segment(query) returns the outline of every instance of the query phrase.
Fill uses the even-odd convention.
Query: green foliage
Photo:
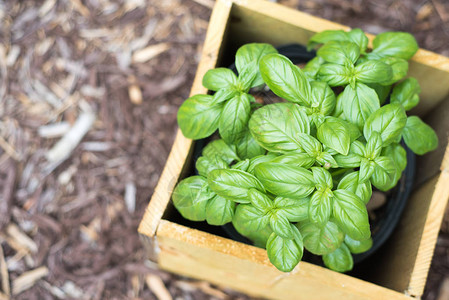
[[[350,271],[353,266],[352,254],[363,253],[371,248],[372,243],[369,220],[366,205],[371,198],[373,186],[384,192],[396,186],[407,164],[407,153],[400,143],[402,139],[411,150],[420,155],[436,149],[438,142],[435,132],[417,116],[407,117],[406,112],[418,104],[420,88],[416,79],[407,77],[408,61],[418,49],[415,39],[408,33],[390,32],[378,35],[373,42],[373,49],[368,49],[368,39],[360,28],[347,31],[324,31],[313,36],[308,43],[308,49],[318,48],[316,57],[307,63],[302,70],[268,44],[247,44],[238,49],[235,62],[238,75],[225,68],[210,69],[203,78],[203,85],[211,91],[211,95],[194,95],[181,104],[178,114],[178,123],[185,137],[196,139],[209,137],[218,129],[220,138],[209,142],[196,162],[197,175],[189,177],[178,183],[172,195],[174,205],[185,218],[195,221],[205,221],[212,225],[221,225],[231,222],[237,231],[259,247],[266,248],[269,260],[275,267],[284,272],[291,272],[302,258],[304,249],[316,255],[321,255],[326,266],[338,272]],[[262,105],[250,94],[251,88],[264,84],[286,102]],[[391,103],[383,105],[389,96]]]

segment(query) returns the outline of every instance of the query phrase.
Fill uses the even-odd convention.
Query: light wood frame
[[[171,198],[171,194],[177,182],[181,179],[190,162],[193,143],[178,130],[175,141],[163,172],[138,229],[147,247],[149,258],[158,262],[161,268],[180,274],[209,281],[217,285],[230,287],[254,296],[276,299],[406,299],[422,296],[434,248],[449,195],[449,153],[447,146],[448,141],[449,89],[449,59],[431,52],[420,49],[410,63],[409,74],[417,78],[422,87],[420,105],[411,112],[421,116],[436,129],[440,139],[439,149],[421,160],[417,182],[422,183],[413,193],[398,227],[380,255],[380,261],[369,282],[304,262],[300,263],[293,272],[286,274],[278,271],[270,263],[264,250],[177,224],[163,218]],[[227,53],[248,42],[266,42],[278,45],[293,42],[304,44],[314,33],[328,29],[348,29],[348,27],[325,20],[263,0],[217,0],[211,18],[203,49],[202,56],[190,94],[207,93],[200,81],[206,71],[219,65]]]

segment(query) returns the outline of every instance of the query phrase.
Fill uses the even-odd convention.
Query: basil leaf
[[[323,225],[327,223],[332,213],[333,198],[333,194],[329,188],[321,188],[314,192],[310,200],[309,209],[308,215],[311,222]]]
[[[269,153],[265,155],[261,155],[251,158],[249,161],[249,165],[247,169],[247,172],[253,174],[254,176],[254,170],[257,165],[263,162],[267,162],[271,161],[275,158],[277,157],[277,156],[271,153]]]
[[[274,233],[273,232],[268,240],[266,247],[269,260],[275,267],[281,271],[286,272],[292,271],[302,258],[303,254],[303,250],[302,245],[298,245],[298,242],[294,239],[285,239],[279,236]]]
[[[353,67],[351,66],[345,66],[337,64],[331,63],[325,63],[321,65],[321,66],[318,72],[317,77],[319,80],[328,83],[329,86],[333,87],[337,86],[341,86],[349,84],[352,75],[352,71]]]
[[[316,46],[320,44],[324,44],[331,41],[349,41],[350,39],[348,33],[342,30],[325,30],[318,33],[317,33],[310,38],[307,45],[307,50],[309,51],[316,47]]]
[[[266,55],[276,53],[278,52],[272,45],[263,43],[250,43],[244,45],[237,50],[235,64],[238,71],[240,77],[249,64],[254,71],[255,76],[251,83],[250,83],[249,87],[257,86],[263,84],[263,81],[258,68],[261,58]]]
[[[304,247],[310,252],[316,255],[323,255],[335,251],[343,242],[345,236],[341,229],[337,225],[335,222],[329,221],[323,226],[309,222],[299,223],[299,230],[303,237]]]
[[[336,104],[333,114],[332,112],[332,116],[339,118],[343,120],[345,120],[343,109],[343,104],[342,97],[343,93],[339,93],[336,99]]]
[[[311,106],[314,111],[322,115],[326,116],[332,113],[335,107],[336,103],[336,98],[334,93],[327,83],[323,82],[313,81],[315,82],[311,82],[311,88],[312,93],[311,94],[312,102]]]
[[[263,184],[268,191],[278,196],[290,198],[302,198],[308,196],[313,192],[315,185],[312,173],[304,168],[281,164],[268,162],[259,164],[255,168],[255,175]]]
[[[323,261],[326,267],[327,267],[332,270],[339,272],[346,272],[352,270],[353,266],[353,259],[348,247],[344,244],[342,244],[338,249],[333,252],[329,254],[323,255]]]
[[[314,157],[318,156],[320,154],[322,150],[322,146],[320,142],[315,138],[312,136],[308,134],[302,133],[298,133],[297,135],[297,139],[301,146],[301,147],[309,156]]]
[[[359,182],[362,183],[370,179],[374,172],[375,167],[375,163],[372,161],[365,158],[362,158],[361,160],[359,174]]]
[[[350,147],[350,135],[349,130],[343,120],[333,117],[327,117],[324,122],[318,128],[317,133],[317,137],[323,144],[332,149],[343,155],[347,155]]]
[[[178,183],[172,194],[173,204],[185,219],[196,221],[202,221],[206,219],[206,209],[208,201],[216,195],[210,192],[207,181],[203,176],[191,176]]]
[[[270,151],[277,152],[282,152],[297,151],[300,146],[296,139],[297,133],[310,133],[310,126],[308,117],[302,108],[294,104],[288,103],[277,103],[264,106],[254,112],[249,122],[249,128],[254,138],[261,146]]]
[[[289,222],[287,217],[283,214],[282,215],[282,211],[277,211],[276,213],[272,213],[270,217],[270,226],[275,234],[285,239],[293,239],[294,237],[292,231],[290,222]]]
[[[362,83],[357,83],[355,88],[349,85],[345,87],[341,100],[344,104],[343,109],[346,120],[347,120],[356,125],[361,129],[365,123],[368,118],[376,111],[380,108],[380,105],[378,97],[374,90]]]
[[[400,145],[397,143],[393,143],[383,149],[381,155],[390,157],[395,163],[398,168],[399,172],[402,172],[406,168],[407,162],[407,157],[405,149]]]
[[[351,144],[349,153],[356,154],[360,156],[365,156],[366,150],[366,149],[365,145],[361,142],[357,140],[355,142],[354,140]]]
[[[218,156],[211,157],[201,156],[203,157],[199,157],[196,163],[196,168],[198,171],[199,175],[206,177],[207,177],[209,173],[213,170],[218,169],[225,169],[229,168],[229,165],[222,158]]]
[[[313,166],[315,162],[315,158],[314,158],[309,155],[305,153],[288,153],[290,154],[286,154],[278,156],[272,159],[271,162],[276,163],[291,165],[308,169],[312,166]]]
[[[387,104],[376,111],[367,119],[363,129],[364,135],[367,141],[371,137],[372,132],[376,131],[380,133],[383,144],[384,147],[395,141],[401,133],[407,122],[407,117],[404,109],[401,105],[397,104]]]
[[[209,136],[217,130],[218,126],[218,120],[222,112],[223,106],[219,104],[215,105],[212,100],[213,97],[209,95],[196,95],[185,100],[178,110],[177,118],[178,124],[184,136],[191,139],[201,139]]]
[[[228,100],[234,97],[239,93],[236,89],[226,88],[221,88],[223,89],[219,89],[213,96],[213,103],[215,104],[219,104]]]
[[[248,197],[252,205],[264,213],[272,209],[272,208],[274,204],[272,200],[265,194],[253,188],[250,188],[248,192]]]
[[[334,156],[334,158],[338,166],[342,168],[353,168],[360,167],[361,161],[361,156],[354,154],[348,153],[350,154],[344,155],[339,154]]]
[[[375,166],[373,174],[371,178],[372,184],[378,189],[382,191],[386,191],[390,189],[394,186],[395,182],[396,166],[393,160],[389,157],[381,156],[375,159]]]
[[[217,195],[207,203],[206,212],[206,220],[208,224],[216,226],[221,226],[228,223],[232,221],[234,214],[236,204],[232,201],[226,199]]]
[[[242,138],[237,144],[237,152],[239,157],[243,159],[252,158],[256,156],[265,154],[266,150],[258,144],[256,140],[253,137],[248,129],[246,129],[244,134]]]
[[[390,85],[384,86],[386,85],[377,84],[373,83],[371,84],[367,84],[367,86],[375,90],[376,94],[377,94],[381,105],[383,105],[390,94],[390,93],[392,86]]]
[[[264,248],[266,244],[268,239],[272,232],[271,228],[268,223],[269,223],[269,216],[261,214],[260,210],[251,205],[247,204],[239,204],[236,208],[232,223],[237,232],[253,241],[256,246]]]
[[[246,160],[243,160],[237,163],[232,166],[232,169],[235,169],[247,172],[249,165],[250,164],[249,159],[244,159]]]
[[[358,82],[367,83],[376,83],[385,81],[389,81],[393,78],[393,73],[392,68],[388,65],[380,61],[374,60],[369,60],[357,65],[355,68],[355,76]]]
[[[370,238],[371,234],[367,211],[365,205],[361,199],[353,193],[343,189],[333,191],[334,196],[333,207],[333,216],[341,229],[352,238],[358,240],[362,240]]]
[[[355,28],[348,32],[347,34],[349,38],[349,40],[356,44],[359,47],[360,53],[364,54],[366,51],[366,50],[368,43],[368,39],[362,30],[358,28]]]
[[[202,80],[203,86],[212,91],[217,91],[224,88],[229,89],[234,87],[238,84],[237,77],[233,71],[227,68],[218,68],[212,69],[207,71]]]
[[[374,131],[375,132],[372,132],[370,137],[367,142],[365,149],[365,157],[369,159],[373,159],[379,156],[381,152],[382,148],[382,140],[380,135],[378,132]]]
[[[337,188],[347,190],[353,193],[357,196],[362,200],[364,204],[367,204],[371,198],[372,194],[372,189],[371,182],[367,180],[361,184],[359,181],[359,173],[357,170],[356,172],[352,172],[344,176],[339,183]]]
[[[403,137],[405,142],[410,149],[416,154],[421,155],[434,150],[438,147],[438,138],[434,130],[428,125],[423,122],[418,116],[412,116],[407,118],[406,125],[403,132]]]
[[[311,80],[315,80],[319,70],[321,66],[325,62],[321,57],[317,56],[316,56],[306,64],[304,68],[302,69],[304,73],[305,76]]]
[[[419,102],[419,94],[421,91],[420,85],[416,79],[417,78],[409,77],[394,87],[391,96],[391,103],[398,103],[402,105],[406,111],[411,109],[416,106]]]
[[[373,41],[373,49],[372,54],[378,57],[383,57],[390,56],[404,59],[408,60],[417,52],[419,48],[417,43],[415,39],[411,34],[404,32],[385,32],[377,35]]]
[[[264,192],[265,190],[263,186],[259,180],[255,177],[249,173],[240,170],[232,169],[223,169],[219,170],[214,170],[209,173],[208,180],[209,185],[212,190],[218,195],[224,198],[234,201],[238,203],[249,203],[248,194],[248,189],[254,188]]]
[[[332,178],[331,174],[325,169],[320,167],[312,167],[312,172],[315,183],[317,187],[327,188],[332,189],[333,185]]]
[[[241,94],[238,96],[236,96],[227,102],[224,107],[219,120],[219,129],[220,135],[225,142],[232,144],[234,144],[239,141],[244,137],[250,115],[251,108],[250,105],[250,95],[246,94]]]
[[[408,62],[405,60],[401,58],[389,57],[385,57],[381,59],[380,60],[380,61],[390,66],[392,71],[392,76],[390,80],[388,80],[378,81],[383,85],[390,85],[400,80],[406,76],[408,71]]]
[[[224,140],[220,139],[219,140],[215,140],[210,142],[209,144],[204,147],[202,152],[203,156],[205,156],[211,158],[215,158],[213,157],[218,156],[222,159],[228,164],[230,164],[235,161],[239,161],[240,160],[236,152],[236,147],[233,145],[228,145]]]
[[[330,41],[324,45],[317,51],[317,55],[321,57],[326,61],[330,63],[334,63],[342,65],[351,65],[355,64],[360,55],[360,51],[359,47],[355,44],[351,42],[347,41]]]
[[[316,157],[316,161],[322,166],[326,169],[339,167],[337,163],[331,154],[325,151],[322,151],[320,155]]]
[[[347,246],[351,253],[355,254],[359,254],[367,251],[371,248],[373,244],[373,240],[370,238],[371,239],[362,240],[364,241],[355,240],[346,235],[345,238],[344,242],[346,246]]]
[[[274,200],[274,206],[285,215],[290,222],[300,222],[308,219],[308,210],[310,199],[309,197],[302,198],[298,199],[287,198],[281,197],[276,197]]]
[[[310,98],[311,90],[310,85],[304,73],[285,56],[278,54],[270,54],[263,57],[260,62],[259,66],[263,80],[274,93],[280,97],[292,102],[307,106],[310,106]]]

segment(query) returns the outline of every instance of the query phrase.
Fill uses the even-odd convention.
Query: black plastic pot
[[[387,240],[391,235],[394,229],[397,225],[405,207],[408,198],[411,192],[413,185],[415,170],[415,154],[402,142],[407,154],[407,166],[402,175],[396,187],[386,193],[387,199],[386,204],[375,211],[378,216],[375,222],[371,222],[371,230],[373,242],[373,246],[367,251],[361,254],[353,255],[354,263],[360,263],[377,251]],[[314,58],[316,54],[314,51],[308,52],[304,46],[297,44],[289,44],[277,48],[280,54],[287,56],[294,64],[305,63]],[[233,240],[252,245],[250,240],[239,234],[232,225],[231,222],[221,227],[226,235]],[[210,138],[195,141],[193,163],[195,165],[197,158],[201,156],[202,150],[210,140]],[[305,253],[303,260],[310,261],[317,264],[322,264],[320,259],[309,253]],[[237,73],[234,64],[228,67]]]

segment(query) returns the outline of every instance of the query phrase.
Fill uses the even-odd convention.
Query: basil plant
[[[184,135],[192,139],[200,139],[208,137],[218,130],[220,138],[211,141],[202,151],[202,155],[196,162],[197,175],[189,177],[179,182],[172,196],[174,204],[184,218],[195,221],[206,221],[212,225],[222,225],[231,222],[238,232],[252,241],[257,246],[265,248],[272,264],[281,271],[290,272],[300,261],[305,249],[313,254],[322,256],[324,264],[332,270],[343,272],[353,269],[352,254],[366,252],[372,245],[370,226],[366,205],[371,198],[373,186],[380,191],[388,191],[396,185],[407,163],[406,153],[401,140],[414,152],[421,155],[437,148],[438,139],[434,131],[417,116],[407,116],[407,112],[419,103],[420,86],[415,78],[407,77],[408,61],[419,50],[415,39],[409,33],[391,32],[379,34],[373,41],[373,50],[367,48],[368,39],[360,28],[349,31],[324,31],[313,36],[308,43],[309,49],[318,48],[316,56],[302,70],[270,45],[254,43],[242,46],[236,53],[235,62],[238,75],[226,68],[218,68],[208,71],[203,78],[203,85],[212,92],[206,95],[196,95],[187,99],[181,106],[178,113],[178,123]],[[285,102],[262,105],[250,94],[253,87],[266,86]]]

